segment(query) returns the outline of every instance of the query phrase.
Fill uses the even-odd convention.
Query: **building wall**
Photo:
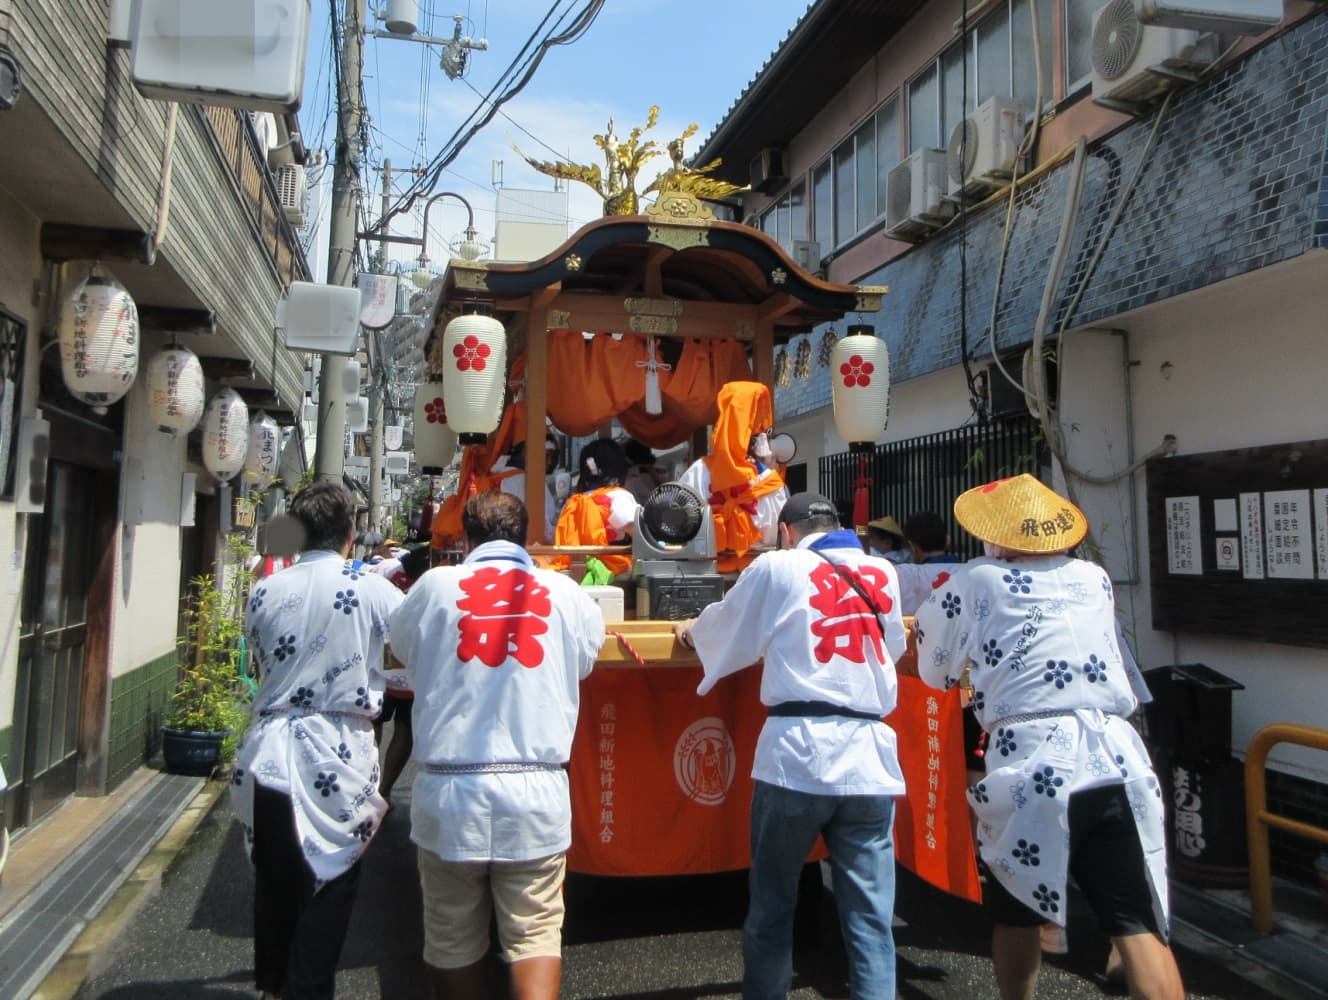
[[[33,305],[34,282],[39,277],[38,220],[0,189],[0,304],[28,321],[28,334],[25,352],[25,383],[21,398],[21,410],[15,417],[33,414],[37,368],[32,362],[37,356],[39,338],[37,309]],[[4,560],[6,585],[0,587],[0,764],[8,758],[8,734],[13,724],[24,551],[25,534],[22,529],[27,518],[18,515],[12,502],[0,500],[0,555]]]

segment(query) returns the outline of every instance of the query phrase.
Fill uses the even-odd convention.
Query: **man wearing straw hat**
[[[1185,993],[1168,943],[1168,898],[1162,793],[1144,746],[1127,719],[1138,705],[1130,675],[1134,664],[1120,649],[1111,584],[1103,568],[1068,554],[1087,535],[1086,517],[1075,505],[1026,474],[971,489],[954,502],[957,522],[984,542],[986,556],[959,567],[916,613],[919,673],[932,687],[947,688],[958,682],[968,662],[974,709],[989,735],[985,778],[968,790],[978,824],[978,849],[990,872],[986,901],[994,919],[993,960],[1002,1000],[1032,998],[1040,965],[1039,926],[1049,920],[1064,925],[1067,907],[1067,873],[1072,875],[1122,956],[1132,996],[1181,1000]]]

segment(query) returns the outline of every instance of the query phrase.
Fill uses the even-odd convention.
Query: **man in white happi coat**
[[[1168,943],[1168,896],[1162,792],[1141,739],[1127,720],[1137,706],[1135,690],[1144,689],[1132,660],[1120,648],[1112,587],[1103,568],[1067,554],[1088,532],[1083,512],[1027,474],[968,490],[953,505],[957,521],[985,544],[987,555],[958,567],[915,614],[920,676],[938,689],[955,685],[969,662],[974,710],[989,735],[985,777],[968,791],[978,821],[978,849],[990,872],[986,901],[994,920],[992,955],[1003,1000],[1032,998],[1040,965],[1039,926],[1046,921],[1066,923],[1067,873],[1071,873],[1123,959],[1132,996],[1179,1000],[1185,993]]]
[[[245,633],[261,673],[251,723],[238,749],[232,794],[233,808],[245,831],[255,869],[255,976],[259,990],[291,1000],[333,997],[336,967],[358,885],[360,859],[387,808],[377,791],[379,772],[372,723],[381,709],[386,681],[383,661],[390,614],[402,600],[401,592],[384,578],[347,559],[354,537],[353,500],[339,484],[321,482],[303,490],[292,499],[289,513],[303,526],[305,540],[300,561],[252,586]]]
[[[895,796],[905,793],[893,730],[881,720],[895,708],[897,689],[895,662],[907,648],[895,570],[888,561],[864,553],[855,532],[840,529],[835,505],[819,494],[799,493],[790,498],[778,515],[780,549],[755,558],[721,602],[708,606],[697,619],[675,625],[677,641],[695,648],[705,672],[697,693],[706,694],[720,679],[765,658],[760,698],[769,710],[754,753],[749,912],[744,927],[744,1000],[784,1000],[790,988],[793,921],[800,871],[820,834],[829,850],[835,898],[849,960],[851,996],[856,1000],[895,1000],[895,953],[892,933],[895,875],[891,830]]]
[[[519,498],[489,490],[470,499],[462,514],[466,554],[462,565],[436,568],[421,576],[392,618],[394,656],[404,665],[415,693],[414,758],[420,765],[412,791],[412,839],[417,843],[424,910],[424,955],[440,997],[486,997],[483,958],[488,950],[490,914],[494,914],[514,996],[529,1000],[557,997],[561,970],[562,887],[571,832],[570,788],[567,767],[579,708],[579,682],[590,673],[606,635],[599,607],[568,576],[537,568],[523,547],[529,515]]]

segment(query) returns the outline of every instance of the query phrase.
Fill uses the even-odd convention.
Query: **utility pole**
[[[345,0],[343,34],[341,41],[337,139],[330,215],[328,284],[348,287],[353,284],[357,218],[359,206],[359,178],[357,152],[362,110],[359,103],[362,75],[362,49],[367,0]],[[324,353],[319,382],[318,436],[315,464],[318,480],[341,482],[344,474],[346,413],[346,395],[344,389],[345,357]]]
[[[383,499],[382,471],[384,447],[384,400],[387,378],[380,349],[373,352],[372,362],[375,367],[371,374],[373,388],[370,399],[371,411],[370,475],[369,498],[369,522],[372,530],[381,530]],[[392,194],[392,165],[390,159],[385,158],[382,167],[382,235],[386,236],[390,225],[388,221]],[[386,273],[386,240],[379,240],[379,252],[382,268]],[[375,334],[375,348],[382,348],[382,339]]]

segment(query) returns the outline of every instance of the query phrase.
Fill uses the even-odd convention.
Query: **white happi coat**
[[[1169,910],[1162,794],[1145,747],[1127,718],[1138,706],[1130,671],[1138,672],[1119,644],[1112,589],[1106,573],[1097,565],[1061,554],[1005,560],[982,558],[952,568],[954,574],[918,609],[915,620],[920,675],[932,687],[947,688],[956,683],[969,660],[974,711],[989,735],[985,778],[967,792],[978,821],[978,851],[1010,894],[1047,918],[1064,926],[1069,841],[1068,802],[1073,793],[1111,784],[1123,784],[1131,806],[1159,911],[1159,926],[1167,928]]]
[[[761,545],[774,546],[777,541],[777,529],[779,513],[789,498],[789,492],[785,486],[780,489],[757,499],[753,523],[762,533]],[[678,481],[697,491],[703,499],[708,501],[711,494],[711,472],[704,460],[697,459],[684,473]],[[758,481],[768,478],[772,473],[771,469],[763,467],[758,476]]]
[[[401,592],[384,578],[330,550],[305,552],[298,563],[253,585],[245,628],[251,656],[257,657],[261,678],[250,725],[238,748],[232,793],[233,809],[252,846],[254,782],[290,796],[304,856],[320,885],[347,871],[367,847],[387,806],[377,791],[379,768],[371,723],[381,709],[386,682],[383,659],[390,614],[402,600]]]
[[[448,861],[525,861],[565,852],[571,840],[570,790],[567,769],[579,708],[579,682],[590,673],[606,636],[602,613],[585,592],[564,574],[536,568],[523,547],[496,540],[476,547],[460,566],[434,568],[420,577],[392,618],[393,654],[405,667],[415,694],[413,711],[414,757],[422,766],[412,787],[411,836],[416,844]]]
[[[899,608],[896,569],[886,560],[865,554],[851,531],[809,534],[793,549],[763,553],[746,568],[723,600],[705,608],[689,631],[705,673],[697,693],[707,694],[721,678],[764,659],[760,700],[768,706],[791,701],[822,701],[883,717],[894,709],[898,692],[894,663],[906,650],[906,632]],[[791,718],[770,716],[764,723],[755,752],[752,778],[811,795],[900,795],[905,791],[894,731],[884,723],[847,717]],[[883,613],[879,622],[848,583],[814,548],[849,570]]]

